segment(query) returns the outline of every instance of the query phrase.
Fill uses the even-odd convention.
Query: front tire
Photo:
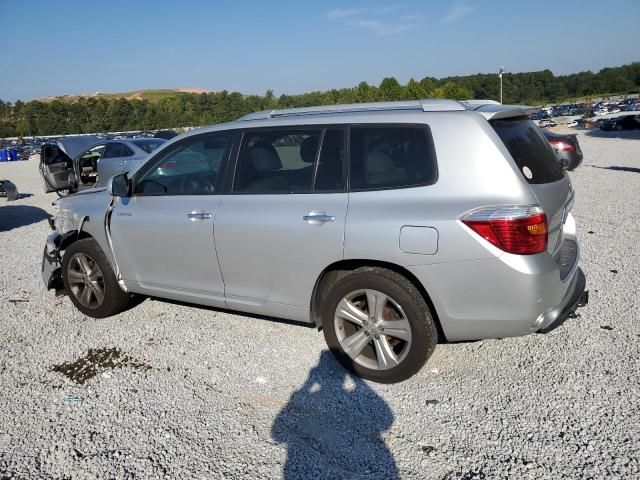
[[[85,238],[72,243],[65,251],[62,262],[62,276],[65,289],[69,297],[78,310],[87,315],[94,318],[102,318],[114,315],[124,310],[129,306],[133,296],[123,291],[119,286],[112,268],[106,257],[96,241],[92,238]]]
[[[347,274],[330,287],[323,310],[323,328],[325,339],[331,351],[346,368],[363,378],[380,383],[395,383],[405,380],[419,371],[434,351],[437,340],[437,330],[429,308],[420,292],[407,278],[393,271],[376,267],[364,267]]]

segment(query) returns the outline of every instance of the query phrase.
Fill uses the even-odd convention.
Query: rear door
[[[521,174],[530,185],[547,216],[549,236],[548,252],[553,254],[561,248],[563,226],[573,202],[573,190],[568,176],[556,160],[554,151],[542,132],[527,117],[512,117],[493,120],[490,123],[503,142],[516,164]]]
[[[231,194],[223,196],[215,220],[215,242],[225,283],[225,298],[229,308],[304,321],[309,321],[308,309],[316,279],[327,266],[343,258],[344,229],[348,197],[344,184],[345,133],[342,128],[305,127],[301,128],[287,128],[247,130],[242,136]]]
[[[39,169],[46,193],[58,190],[69,189],[73,181],[73,165],[71,160],[66,153],[55,144],[44,144],[41,148]]]
[[[129,162],[134,154],[133,150],[123,143],[119,142],[111,142],[107,144],[103,154],[98,163],[98,180],[100,184],[105,184],[109,177],[129,171]]]

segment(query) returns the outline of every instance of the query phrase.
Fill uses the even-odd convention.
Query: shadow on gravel
[[[613,166],[603,167],[592,165],[593,168],[601,169],[605,169],[617,171],[622,171],[636,173],[640,173],[640,168],[633,167],[619,166]]]
[[[36,207],[24,205],[2,205],[0,202],[0,232],[3,232],[40,222],[41,221],[49,217],[49,214],[43,209]],[[5,200],[0,200],[1,202]]]
[[[355,478],[396,479],[400,478],[394,459],[381,436],[382,432],[391,427],[394,417],[390,407],[361,379],[350,375],[337,361],[329,351],[325,350],[321,354],[319,362],[311,371],[304,385],[292,394],[288,402],[279,413],[273,424],[271,433],[273,440],[287,445],[288,453],[282,476],[285,480],[313,478]]]

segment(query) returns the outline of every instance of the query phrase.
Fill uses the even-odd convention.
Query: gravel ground
[[[349,377],[327,352],[321,334],[310,328],[219,311],[149,300],[116,317],[100,320],[84,317],[66,299],[45,291],[39,275],[42,248],[49,228],[44,220],[54,196],[43,194],[35,160],[0,165],[0,178],[10,178],[26,197],[0,208],[0,478],[304,478],[631,478],[640,478],[640,299],[640,222],[640,135],[616,135],[583,131],[578,134],[586,157],[582,166],[571,175],[578,196],[574,207],[583,251],[582,265],[591,293],[590,304],[575,318],[547,335],[536,334],[520,338],[440,345],[424,369],[412,379],[397,385],[377,385]]]

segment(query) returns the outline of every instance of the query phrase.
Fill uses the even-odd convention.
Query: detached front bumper
[[[64,291],[64,288],[61,272],[61,257],[58,248],[61,237],[57,232],[53,232],[48,236],[46,244],[44,248],[41,270],[42,279],[47,290],[55,289],[56,293]]]

